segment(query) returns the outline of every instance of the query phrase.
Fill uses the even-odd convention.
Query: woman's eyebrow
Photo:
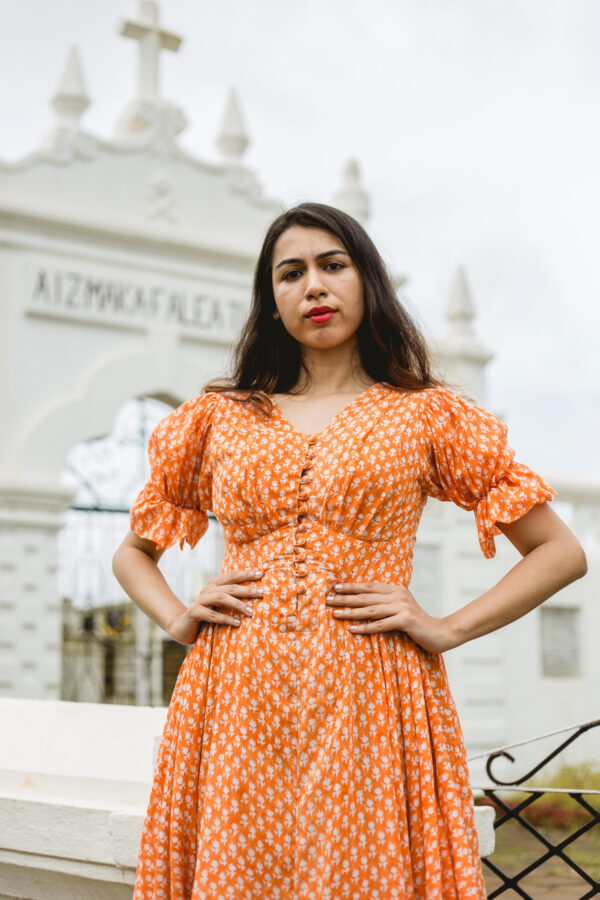
[[[349,256],[347,252],[343,250],[333,249],[317,254],[316,259],[319,260],[325,257],[332,255],[339,254],[343,254]],[[304,262],[303,258],[286,258],[277,264],[274,268],[276,269],[286,264],[295,263],[295,264]]]

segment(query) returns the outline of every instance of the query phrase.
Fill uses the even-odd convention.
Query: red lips
[[[333,312],[336,311],[327,306],[322,306],[318,307],[313,307],[304,317],[310,317],[314,315],[322,315],[329,312]]]

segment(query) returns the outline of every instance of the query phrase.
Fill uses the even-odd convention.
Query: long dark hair
[[[364,370],[377,382],[384,381],[393,386],[411,391],[439,385],[441,381],[433,375],[431,358],[423,335],[409,314],[397,298],[389,275],[380,254],[366,231],[353,217],[334,207],[319,203],[305,202],[283,213],[274,220],[267,232],[255,267],[251,308],[233,355],[232,374],[230,378],[213,380],[203,387],[206,392],[243,392],[232,398],[253,403],[270,410],[271,403],[267,396],[272,393],[290,393],[304,368],[300,344],[286,330],[280,319],[274,319],[272,314],[276,308],[272,284],[272,257],[275,243],[284,231],[295,225],[326,230],[340,240],[352,259],[362,278],[364,290],[364,315],[357,332],[359,355]]]

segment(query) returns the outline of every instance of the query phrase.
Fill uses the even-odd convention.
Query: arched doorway
[[[68,454],[60,481],[75,493],[58,540],[58,581],[63,613],[61,695],[63,700],[158,705],[168,704],[186,648],[170,639],[128,599],[113,575],[111,564],[114,551],[129,528],[128,509],[148,477],[147,443],[154,426],[176,403],[169,398],[141,397],[124,402],[118,411],[110,435],[76,444]],[[212,518],[207,533],[195,549],[171,547],[160,560],[160,567],[175,593],[185,602],[189,602],[209,577],[220,570],[222,557],[220,527]]]

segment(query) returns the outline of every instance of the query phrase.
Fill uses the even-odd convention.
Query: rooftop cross
[[[179,48],[182,38],[174,33],[160,27],[158,4],[153,0],[139,0],[139,13],[138,20],[130,19],[121,21],[119,33],[124,36],[139,41],[139,60],[138,97],[148,100],[154,100],[159,98],[159,55],[162,48],[176,52]]]

